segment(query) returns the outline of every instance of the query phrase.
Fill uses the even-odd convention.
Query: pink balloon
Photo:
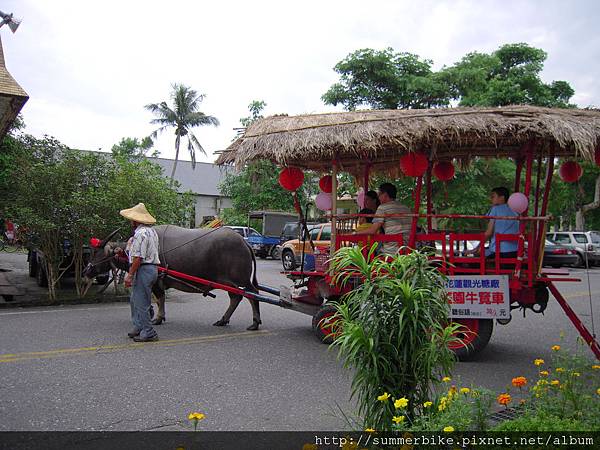
[[[528,198],[524,194],[519,192],[514,192],[509,198],[507,203],[510,208],[515,212],[519,214],[525,212],[528,208]]]
[[[364,190],[361,189],[358,193],[356,201],[360,209],[363,209],[364,207],[365,194]]]
[[[315,200],[315,204],[319,209],[324,211],[331,210],[332,208],[332,197],[330,193],[322,192],[316,196]]]

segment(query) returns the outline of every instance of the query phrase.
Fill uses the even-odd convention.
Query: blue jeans
[[[158,274],[158,268],[154,265],[141,265],[138,269],[135,275],[132,286],[132,290],[130,298],[131,316],[133,325],[136,331],[140,331],[140,337],[145,338],[155,337],[157,334],[151,323],[150,311],[152,290],[152,286],[156,282]]]

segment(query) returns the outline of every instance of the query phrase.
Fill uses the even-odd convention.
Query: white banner
[[[474,275],[462,275],[460,276],[449,276],[446,285],[449,298],[450,312],[450,318],[491,319],[510,319],[510,294],[507,275],[488,275],[484,276]]]

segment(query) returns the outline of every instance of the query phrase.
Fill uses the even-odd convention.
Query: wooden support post
[[[428,168],[426,174],[426,192],[427,212],[426,210],[427,216],[427,232],[430,233],[432,232],[432,216],[431,218],[432,210],[432,188],[431,184],[432,166],[432,161],[429,161]]]
[[[331,225],[331,232],[330,255],[332,256],[336,249],[337,221],[336,222],[337,208],[337,161],[335,158],[332,162],[332,194]]]
[[[368,163],[365,165],[363,179],[363,186],[365,193],[369,190],[369,185],[370,169],[371,165],[372,164]]]
[[[411,226],[409,241],[409,246],[412,250],[415,248],[416,238],[416,232],[418,217],[420,210],[421,193],[423,181],[423,177],[421,176],[416,178],[416,185],[414,193],[414,212],[415,216],[413,216]]]
[[[539,211],[540,216],[546,216],[553,175],[554,163],[554,150],[553,148],[548,157],[548,162],[546,172],[545,185],[540,212]],[[538,249],[537,258],[538,275],[541,272],[543,260],[543,256],[545,245],[546,222],[538,223],[538,240],[536,243],[536,248]]]

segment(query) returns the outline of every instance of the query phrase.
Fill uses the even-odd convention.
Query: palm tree
[[[172,186],[175,174],[178,161],[181,137],[187,136],[187,146],[190,153],[192,164],[192,168],[195,168],[196,158],[196,149],[206,156],[205,150],[191,131],[195,126],[210,125],[219,126],[218,118],[207,115],[198,110],[201,103],[205,96],[182,84],[173,83],[171,97],[173,105],[172,107],[165,102],[149,104],[144,107],[157,117],[150,122],[161,126],[151,134],[151,138],[156,138],[158,134],[170,127],[174,127],[176,136],[175,143],[176,154],[171,177],[171,184]]]

